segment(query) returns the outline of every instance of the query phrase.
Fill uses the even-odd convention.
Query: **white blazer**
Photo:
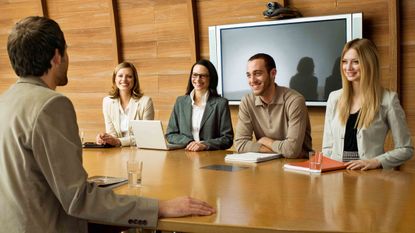
[[[121,146],[128,146],[135,140],[132,138],[128,135],[123,138],[120,127],[120,104],[118,98],[113,99],[108,96],[103,99],[103,112],[105,123],[106,133],[118,138],[121,142]],[[154,110],[153,103],[151,98],[147,96],[143,96],[139,99],[132,98],[130,101],[134,101],[131,105],[131,109],[129,111],[129,116],[128,116],[130,120],[154,120]]]
[[[383,168],[392,168],[402,164],[413,156],[413,146],[410,133],[406,121],[404,112],[400,104],[396,93],[390,91],[384,90],[379,111],[368,128],[358,129],[356,137],[357,137],[358,151],[359,156],[361,160],[376,158],[381,163]],[[337,108],[337,104],[343,90],[337,90],[330,94],[326,110],[324,131],[323,140],[323,154],[337,160],[342,161],[344,147],[345,125],[340,124]],[[385,139],[389,131],[391,131],[394,143],[394,149],[386,152],[384,150]]]

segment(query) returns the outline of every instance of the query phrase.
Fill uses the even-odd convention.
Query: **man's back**
[[[0,221],[3,230],[9,232],[87,232],[87,223],[86,219],[106,223],[121,225],[133,225],[132,221],[138,220],[140,226],[156,227],[158,215],[158,207],[157,200],[113,195],[112,191],[108,189],[103,189],[86,182],[87,175],[82,165],[82,148],[78,133],[78,128],[74,108],[69,99],[47,88],[43,82],[36,78],[22,78],[0,97],[0,119],[3,123],[0,127],[0,169],[2,173],[0,177],[0,207],[5,210]]]
[[[0,221],[3,229],[8,232],[46,232],[76,230],[80,232],[86,232],[86,222],[67,215],[55,195],[43,173],[47,171],[52,179],[56,175],[66,175],[64,174],[50,174],[50,170],[45,167],[46,163],[51,163],[56,155],[51,155],[52,158],[47,159],[48,155],[44,154],[40,147],[44,144],[51,144],[59,142],[49,141],[48,135],[38,135],[42,131],[46,133],[49,129],[42,121],[43,111],[51,109],[47,105],[65,97],[49,89],[36,78],[21,79],[0,97],[0,122],[0,149],[1,153],[0,164],[1,173],[0,180],[1,185],[0,194],[0,206],[4,210]],[[69,130],[77,130],[76,125],[68,125]],[[73,114],[65,117],[73,118]],[[70,114],[70,108],[67,113]],[[53,131],[58,129],[50,129]],[[53,165],[60,166],[54,163]]]

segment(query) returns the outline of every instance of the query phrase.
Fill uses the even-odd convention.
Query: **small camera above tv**
[[[289,87],[298,91],[305,97],[307,106],[325,106],[330,92],[341,88],[340,63],[341,52],[345,43],[353,39],[362,37],[362,13],[347,14],[300,18],[284,20],[213,26],[209,27],[210,60],[217,67],[219,78],[218,92],[224,97],[228,99],[230,104],[238,105],[244,95],[251,92],[246,76],[246,70],[247,60],[256,53],[267,53],[275,59],[277,71],[276,83],[281,86]]]

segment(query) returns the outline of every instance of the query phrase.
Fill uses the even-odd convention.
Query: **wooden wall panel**
[[[381,0],[362,1],[356,0],[325,0],[319,1],[297,0],[286,0],[285,5],[297,8],[305,17],[312,16],[327,15],[356,12],[363,12],[364,16],[364,36],[374,41],[379,48],[381,56],[381,66],[382,84],[390,89],[397,90],[397,83],[396,70],[392,65],[391,60],[393,49],[391,51],[391,38],[389,33],[390,27],[387,8],[395,1]],[[202,58],[209,58],[208,26],[217,25],[239,23],[261,21],[266,21],[262,15],[262,11],[265,10],[265,4],[269,1],[243,1],[231,0],[227,1],[213,0],[198,0],[198,9],[200,36],[200,45]],[[324,119],[325,107],[309,107],[309,112],[312,129],[313,147],[317,150],[321,150],[322,137],[324,125]],[[237,121],[238,106],[232,106],[231,111],[234,127]]]
[[[84,132],[86,140],[94,140],[96,134],[104,131],[104,123],[102,113],[102,100],[107,94],[111,87],[111,78],[114,65],[118,63],[116,51],[113,46],[116,42],[114,33],[112,3],[110,0],[105,1],[99,0],[48,0],[47,5],[48,15],[59,23],[64,32],[68,47],[68,53],[70,62],[68,74],[69,82],[67,86],[63,87],[58,87],[57,90],[65,94],[73,101],[77,114],[80,130]]]
[[[66,36],[70,60],[69,71],[69,86],[57,89],[72,98],[76,109],[81,130],[85,131],[87,140],[93,139],[96,133],[104,129],[101,105],[102,98],[106,96],[111,86],[111,75],[114,65],[118,62],[117,50],[121,59],[130,61],[137,65],[142,88],[145,94],[151,96],[155,102],[156,117],[166,124],[176,97],[184,93],[190,68],[197,57],[209,58],[208,37],[208,26],[223,24],[264,21],[262,14],[268,1],[236,0],[223,1],[219,0],[145,0],[141,1],[129,0],[68,0],[14,0],[0,3],[0,86],[0,94],[17,80],[9,64],[6,48],[6,40],[12,26],[17,20],[30,15],[42,15],[42,2],[46,3],[46,13],[60,24]],[[415,15],[415,3],[411,0],[372,0],[368,1],[350,0],[324,0],[320,1],[298,0],[286,0],[285,4],[298,8],[304,16],[327,15],[362,11],[364,15],[364,36],[374,41],[378,46],[381,54],[382,84],[392,89],[401,91],[401,100],[406,112],[410,129],[414,133],[415,127],[414,79],[415,71]],[[402,29],[400,33],[401,57],[401,76],[399,80],[393,77],[395,73],[391,56],[391,25],[389,8],[398,2]],[[325,109],[320,107],[310,107],[309,112],[311,117],[314,148],[319,149],[321,145]],[[232,121],[236,127],[238,107],[232,107]],[[119,37],[116,37],[115,25],[119,26]],[[200,48],[199,54],[194,53]],[[196,15],[196,21],[191,20]]]
[[[32,15],[41,16],[43,15],[42,4],[41,0],[21,0],[19,1],[3,1],[0,5],[0,10],[1,14],[0,19],[0,93],[4,92],[12,84],[16,82],[17,78],[10,64],[7,51],[7,40],[12,28],[15,24],[15,23],[21,19]]]
[[[142,89],[145,95],[151,96],[154,102],[156,112],[155,117],[163,121],[165,127],[174,103],[177,96],[184,94],[187,82],[189,70],[194,62],[195,58],[194,27],[193,28],[192,14],[193,2],[188,0],[150,1],[120,0],[118,3],[119,10],[120,36],[122,47],[122,59],[133,62],[137,67],[139,73]]]
[[[401,101],[405,110],[408,123],[410,130],[411,128],[413,142],[415,142],[415,101],[414,103],[415,95],[415,25],[415,1],[411,0],[401,0],[400,3],[401,29],[400,33],[401,39],[400,46],[401,44],[401,71]]]

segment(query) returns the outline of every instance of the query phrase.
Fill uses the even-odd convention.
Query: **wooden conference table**
[[[356,171],[343,170],[320,174],[309,174],[284,171],[283,164],[295,160],[281,159],[255,164],[233,164],[234,171],[215,170],[202,168],[211,165],[233,165],[224,162],[224,156],[230,151],[188,152],[183,150],[171,151],[142,150],[130,147],[125,148],[97,149],[84,149],[84,165],[90,176],[98,175],[119,176],[126,177],[126,162],[132,155],[143,161],[143,187],[136,189],[129,188],[125,185],[115,188],[115,192],[121,194],[138,195],[166,200],[180,196],[189,195],[206,201],[217,209],[217,214],[201,217],[197,216],[161,219],[157,229],[169,231],[210,233],[215,232],[227,233],[232,232],[254,233],[259,232],[415,232],[415,173],[412,165],[404,167],[401,171],[388,170]]]

